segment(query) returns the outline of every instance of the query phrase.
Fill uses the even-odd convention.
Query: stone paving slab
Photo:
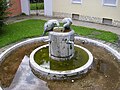
[[[18,69],[12,82],[10,86],[10,87],[2,89],[5,90],[49,90],[49,89],[46,84],[48,84],[46,82],[42,80],[37,78],[32,72],[29,66],[29,57],[25,56],[24,57]]]

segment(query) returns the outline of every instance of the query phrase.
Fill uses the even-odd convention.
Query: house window
[[[117,6],[117,0],[103,0],[103,5],[112,6]]]
[[[72,0],[72,3],[82,3],[82,0]]]

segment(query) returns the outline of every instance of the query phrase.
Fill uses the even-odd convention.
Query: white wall
[[[21,0],[21,7],[22,13],[25,13],[26,15],[30,15],[30,1],[28,0]]]
[[[72,3],[72,0],[52,0],[53,2],[53,12],[57,12],[66,13],[72,14],[72,13],[86,16],[90,16],[104,18],[108,18],[116,20],[119,20],[120,22],[120,0],[118,0],[117,5],[118,6],[106,6],[102,5],[102,0],[82,0],[82,1],[81,5],[80,3]]]
[[[44,15],[50,17],[54,16],[53,15],[52,4],[52,0],[44,0]]]

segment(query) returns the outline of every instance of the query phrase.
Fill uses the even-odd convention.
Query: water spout
[[[74,44],[74,42],[72,41],[66,41],[66,44]]]

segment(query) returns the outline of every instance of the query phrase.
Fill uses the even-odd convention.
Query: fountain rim
[[[41,46],[35,49],[30,55],[30,66],[36,70],[39,71],[46,72],[44,73],[57,74],[62,75],[67,74],[65,75],[74,74],[75,73],[84,71],[89,69],[91,66],[93,62],[93,56],[90,51],[83,47],[75,44],[74,46],[75,46],[82,49],[88,54],[89,58],[86,64],[78,68],[72,70],[60,71],[52,70],[43,68],[36,63],[34,59],[34,56],[37,51],[45,47],[49,46],[49,44],[47,44],[42,46]]]
[[[49,32],[49,36],[51,34],[57,36],[55,35],[64,36],[70,35],[74,33],[74,30],[71,30],[67,32],[60,32],[56,31],[52,30],[54,31]],[[60,28],[64,28],[62,27],[54,27],[54,29]]]

